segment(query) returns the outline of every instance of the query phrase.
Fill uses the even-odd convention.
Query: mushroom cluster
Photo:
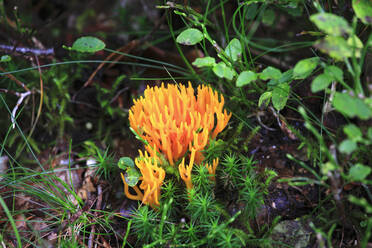
[[[195,162],[200,163],[203,159],[201,151],[205,148],[210,138],[215,139],[218,134],[225,128],[231,116],[225,109],[223,112],[224,101],[224,97],[208,86],[203,85],[198,87],[196,97],[190,81],[187,88],[181,84],[169,84],[165,87],[163,83],[160,87],[147,87],[144,93],[144,97],[134,100],[134,104],[129,112],[129,119],[131,128],[135,130],[140,137],[147,141],[146,149],[152,156],[157,152],[164,154],[171,165],[173,166],[177,160],[184,156],[187,150],[196,149]]]
[[[160,190],[162,184],[165,176],[164,170],[161,166],[169,166],[173,167],[178,164],[178,169],[180,176],[186,185],[187,189],[192,189],[191,173],[194,162],[198,164],[202,162],[204,158],[202,152],[208,144],[210,139],[215,139],[218,134],[225,128],[232,115],[223,110],[224,102],[224,97],[216,92],[211,87],[204,85],[198,86],[196,94],[189,81],[188,87],[181,84],[171,84],[152,87],[147,86],[142,97],[134,101],[134,104],[129,111],[129,119],[131,127],[141,139],[146,142],[146,151],[144,156],[140,150],[140,156],[135,161],[135,163],[142,173],[140,189],[136,186],[132,187],[138,195],[132,195],[129,191],[128,186],[123,175],[124,189],[127,197],[134,200],[140,200],[145,204],[152,206],[159,206]],[[212,165],[205,164],[211,176],[211,180],[215,180],[214,176],[218,163],[218,159],[214,159]],[[185,167],[185,156],[189,150],[190,154],[189,165]],[[159,164],[161,160],[159,154],[165,158],[169,165]]]

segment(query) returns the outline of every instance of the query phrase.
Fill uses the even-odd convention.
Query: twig
[[[6,45],[0,44],[0,49],[9,52],[16,52],[24,54],[32,54],[36,56],[39,56],[54,55],[54,48],[42,49],[31,48],[25,47],[19,47]]]
[[[26,96],[30,95],[31,93],[31,91],[28,91],[24,93],[18,93],[19,97],[19,98],[16,105],[13,110],[11,114],[11,118],[12,126],[13,130],[15,127],[15,118],[16,112],[18,108]]]
[[[257,121],[258,121],[260,125],[264,127],[266,129],[270,131],[276,131],[276,129],[268,127],[268,126],[263,123],[260,117],[261,115],[265,115],[264,114],[262,111],[258,111],[256,114]]]
[[[115,96],[114,96],[110,102],[110,104],[114,102],[122,93],[129,89],[129,87],[126,87],[122,89],[117,92]]]

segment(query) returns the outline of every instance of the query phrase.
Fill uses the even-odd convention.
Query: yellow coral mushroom
[[[178,168],[181,179],[185,182],[186,186],[187,189],[190,190],[193,188],[192,180],[191,178],[191,174],[194,162],[196,150],[193,148],[191,152],[191,154],[189,164],[188,166],[185,166],[185,158],[183,158],[181,163],[180,163]]]
[[[130,199],[135,200],[141,200],[145,204],[149,205],[154,208],[154,207],[159,206],[160,192],[163,181],[165,177],[165,173],[164,169],[158,166],[158,161],[157,157],[150,157],[147,152],[143,155],[142,151],[139,151],[140,156],[135,159],[135,165],[139,168],[142,175],[139,179],[142,181],[139,187],[135,186],[133,188],[138,195],[134,195],[129,192],[129,188],[127,183],[126,183],[124,175],[122,173],[121,175],[124,185],[124,192],[126,196]],[[142,189],[144,192],[143,194],[141,191]]]
[[[205,165],[208,170],[209,174],[211,175],[210,178],[212,181],[216,181],[215,180],[216,169],[219,162],[219,161],[218,157],[217,159],[214,159],[212,165],[209,165],[208,163]]]
[[[177,85],[171,84],[152,87],[148,86],[144,92],[144,97],[134,100],[134,104],[129,111],[129,117],[130,125],[136,132],[142,138],[148,142],[146,149],[152,156],[156,156],[156,151],[164,154],[169,162],[173,166],[188,150],[196,149],[195,158],[196,163],[200,163],[203,159],[201,152],[207,144],[209,138],[215,139],[218,134],[225,128],[231,116],[226,110],[223,110],[224,102],[224,97],[208,86],[203,85],[198,87],[196,97],[190,82],[187,87],[181,84]]]
[[[192,148],[190,158],[189,165],[185,167],[185,158],[183,158],[181,163],[180,163],[178,168],[181,179],[184,181],[188,190],[191,190],[193,187],[191,175],[194,162],[196,153],[196,149]],[[217,166],[219,162],[219,158],[215,159],[214,158],[212,165],[209,165],[207,162],[205,165],[210,175],[210,179],[215,182],[215,175]]]

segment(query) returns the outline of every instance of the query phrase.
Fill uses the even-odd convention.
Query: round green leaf
[[[352,181],[361,181],[365,179],[370,174],[372,169],[369,167],[359,163],[350,168],[349,172],[349,176]]]
[[[10,62],[12,60],[10,56],[8,55],[4,55],[2,56],[1,57],[0,62]]]
[[[197,67],[199,68],[206,67],[210,67],[215,65],[216,64],[215,62],[215,58],[211,57],[205,57],[201,58],[197,58],[192,64]]]
[[[238,57],[240,57],[242,52],[242,47],[240,41],[237,39],[235,38],[231,40],[225,49],[225,53],[234,61],[237,61]]]
[[[223,62],[220,62],[214,66],[212,70],[217,76],[221,78],[225,78],[229,80],[232,80],[236,73],[234,70],[229,67]]]
[[[282,74],[280,70],[276,68],[270,66],[266,68],[265,68],[259,75],[262,80],[275,79],[277,80],[281,78]]]
[[[133,161],[130,157],[121,157],[118,162],[118,167],[121,169],[125,170],[129,167],[134,168],[134,164],[135,165]]]
[[[323,74],[325,73],[318,75],[312,82],[311,87],[311,91],[315,93],[316,92],[326,89],[332,81],[333,78],[327,74]]]
[[[258,105],[259,108],[263,103],[265,107],[267,107],[269,103],[270,99],[272,96],[272,92],[270,91],[266,92],[265,92],[260,96],[259,100]]]
[[[180,33],[176,39],[176,42],[185,45],[194,45],[201,41],[204,37],[202,32],[197,29],[193,28],[189,28]]]
[[[372,1],[370,0],[353,0],[352,2],[352,6],[356,15],[363,23],[372,25]]]
[[[337,167],[334,163],[330,162],[327,162],[321,165],[321,171],[323,175],[328,175],[328,173],[337,169]]]
[[[280,84],[274,87],[272,94],[272,102],[275,109],[279,111],[284,108],[289,97],[290,91],[290,85],[287,83],[282,83],[284,84]]]
[[[361,40],[356,35],[352,35],[347,39],[347,43],[352,51],[354,51],[354,53],[355,57],[359,58],[361,56],[361,52],[363,47],[363,44]]]
[[[128,185],[132,187],[136,185],[138,182],[141,175],[135,168],[129,167],[126,170],[125,176],[125,180]]]
[[[309,58],[301,60],[298,62],[296,64],[293,71],[293,75],[294,79],[303,79],[308,77],[313,71],[317,66],[319,62],[319,58],[317,57],[311,57],[313,58]]]
[[[348,58],[352,56],[352,49],[345,39],[343,37],[333,36],[328,36],[321,40],[318,40],[314,45],[315,47],[319,49],[323,52],[328,54],[333,58],[337,60],[343,60],[344,58]]]
[[[293,69],[290,69],[286,71],[281,74],[281,76],[277,81],[278,84],[284,83],[292,81],[293,77]]]
[[[343,82],[343,72],[339,67],[332,65],[327,65],[324,70],[324,73],[332,77],[333,79],[334,80],[338,82]]]
[[[84,52],[93,53],[101,50],[105,48],[105,43],[99,39],[94,37],[88,36],[84,37],[82,37],[76,40],[73,44],[71,48],[71,50],[74,50],[80,52]]]
[[[370,140],[371,142],[372,140],[372,127],[369,127],[367,132],[367,136]]]
[[[335,15],[336,14],[326,13],[325,12],[321,13],[315,14],[310,17],[310,19],[319,29],[327,34],[334,36],[341,36],[345,34],[351,34],[352,30],[348,23],[343,17]]]
[[[272,26],[274,23],[276,15],[275,16],[275,11],[271,9],[266,9],[263,14],[262,21],[263,24],[270,26]]]
[[[343,129],[344,133],[348,136],[349,139],[354,141],[357,142],[362,140],[362,133],[360,129],[356,125],[352,124],[347,124]]]
[[[372,117],[372,112],[371,108],[360,99],[355,97],[353,97],[345,93],[336,92],[332,103],[336,110],[342,113],[351,118],[356,116],[363,120],[367,120],[367,119]]]
[[[350,154],[357,148],[357,146],[355,142],[351,140],[347,139],[343,141],[342,141],[340,145],[339,146],[339,151],[343,153]]]
[[[236,85],[237,87],[241,87],[246,85],[257,79],[257,74],[255,72],[251,71],[244,71],[242,72],[241,72],[236,81]]]

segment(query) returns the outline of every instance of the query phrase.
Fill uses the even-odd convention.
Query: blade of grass
[[[4,210],[7,216],[12,227],[17,240],[17,246],[18,248],[22,248],[22,245],[20,236],[14,220],[12,215],[9,210],[5,202],[1,196],[0,197],[0,204]]]

